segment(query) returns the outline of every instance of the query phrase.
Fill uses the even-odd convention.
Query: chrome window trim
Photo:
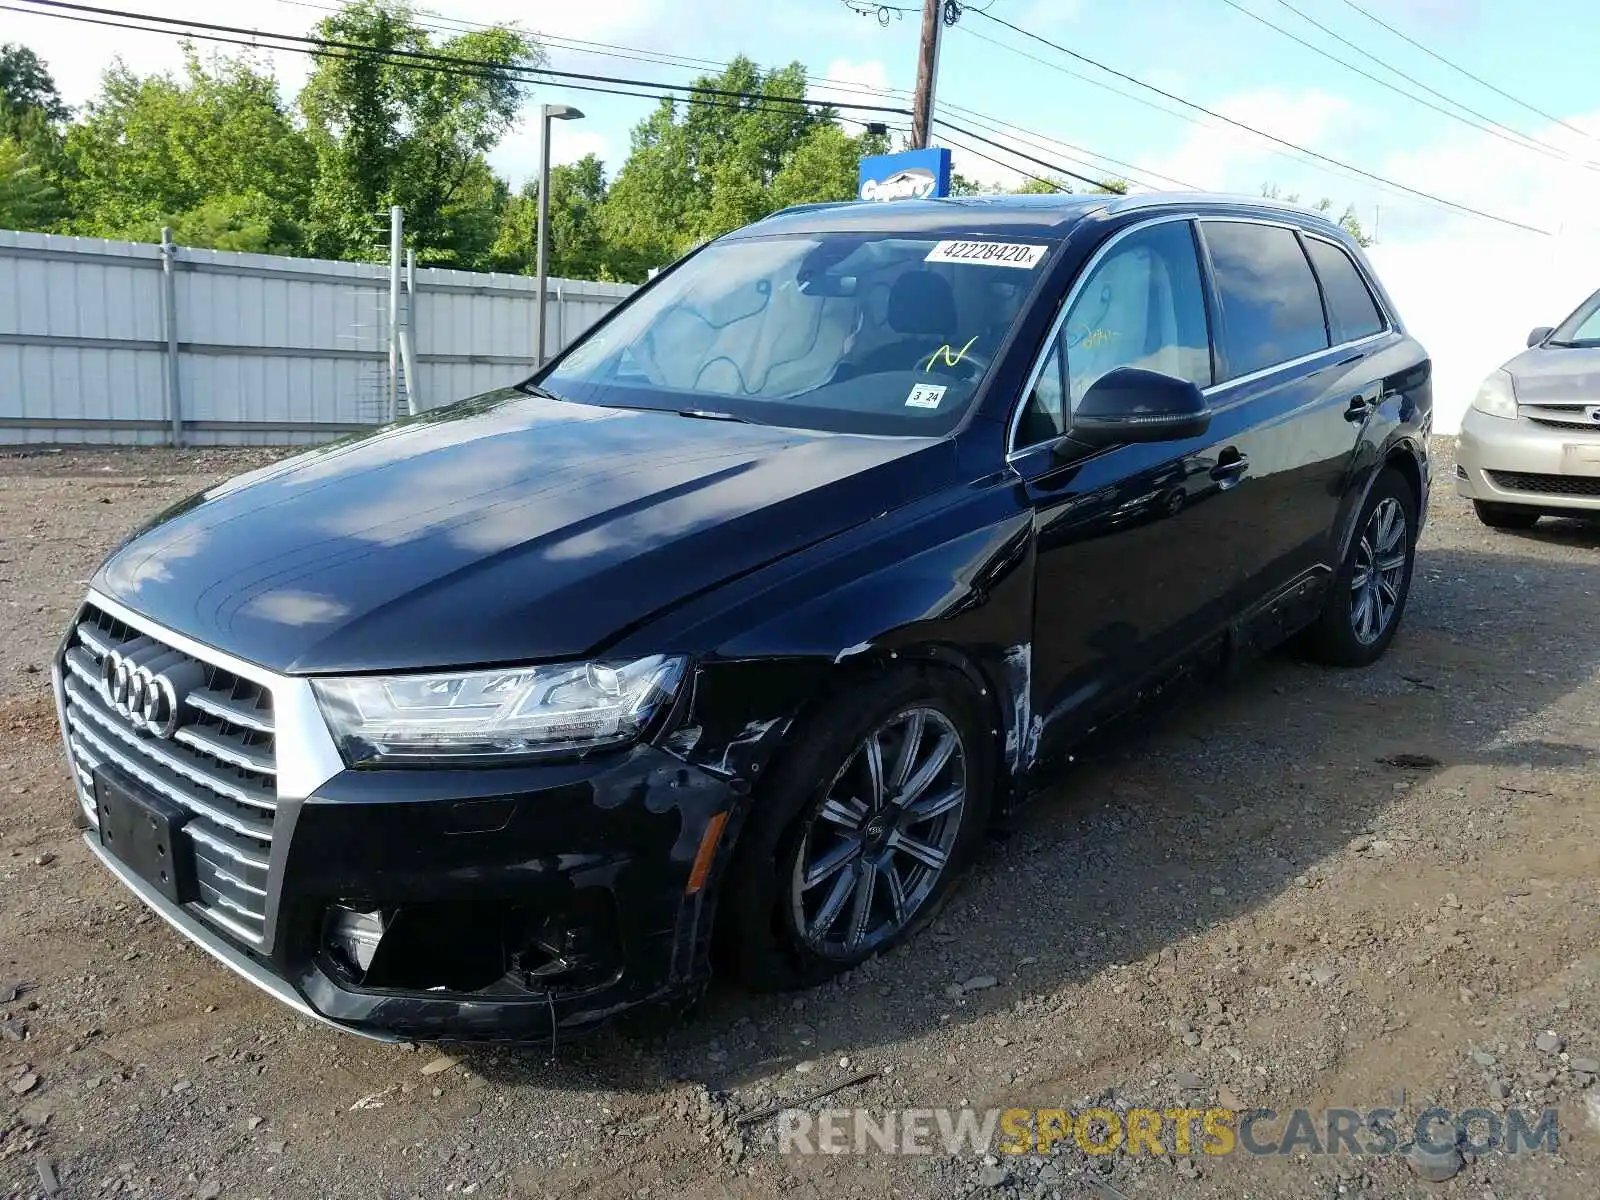
[[[309,679],[273,672],[150,620],[92,588],[87,595],[88,602],[124,623],[188,655],[263,686],[272,694],[277,768],[277,795],[279,800],[307,799],[345,767],[319,708]]]
[[[1253,382],[1289,368],[1301,366],[1336,352],[1360,348],[1392,336],[1394,329],[1386,329],[1364,338],[1331,346],[1243,375],[1234,377],[1201,390],[1203,396],[1209,397],[1236,386]],[[1215,411],[1228,407],[1224,405]]]
[[[1303,237],[1316,238],[1338,248],[1355,265],[1387,324],[1381,331],[1356,340],[1334,344],[1283,362],[1201,388],[1202,395],[1209,398],[1224,390],[1257,381],[1276,372],[1302,365],[1335,352],[1363,347],[1403,332],[1380,289],[1359,259],[1333,237],[1307,229],[1289,219],[1274,219],[1260,216],[1213,213],[1186,212],[1163,214],[1129,225],[1112,236],[1085,263],[1063,301],[1029,373],[1008,424],[1006,461],[1010,465],[1017,457],[1067,438],[1070,434],[1020,448],[1015,442],[1027,401],[1050,354],[1068,311],[1101,259],[1124,238],[1136,232],[1174,221],[1189,222],[1192,227],[1208,221],[1256,224],[1286,229]],[[1210,330],[1211,346],[1215,362],[1215,330]],[[1314,266],[1307,257],[1307,265],[1321,285]],[[1217,412],[1232,405],[1218,405]],[[1203,239],[1202,229],[1193,231]]]
[[[1020,448],[1016,446],[1016,438],[1027,401],[1035,386],[1068,313],[1092,273],[1111,250],[1131,234],[1173,222],[1193,223],[1199,214],[1184,212],[1162,214],[1131,224],[1116,232],[1099,247],[1081,269],[1060,305],[1046,337],[1026,378],[1008,423],[1007,442],[1007,461],[1046,442]]]

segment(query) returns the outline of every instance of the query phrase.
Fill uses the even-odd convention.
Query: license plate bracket
[[[187,809],[156,794],[112,770],[101,768],[94,772],[94,788],[100,840],[106,851],[176,904],[185,904],[198,898],[193,850],[181,830],[193,814]]]

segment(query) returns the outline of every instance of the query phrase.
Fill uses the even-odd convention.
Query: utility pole
[[[928,147],[931,133],[943,19],[944,0],[924,0],[913,116],[912,135],[912,149],[924,149]]]

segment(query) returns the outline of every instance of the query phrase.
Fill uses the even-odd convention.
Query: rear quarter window
[[[1387,324],[1366,282],[1346,251],[1331,243],[1309,236],[1304,243],[1323,288],[1329,321],[1335,343],[1359,340],[1380,333]]]
[[[1295,232],[1285,227],[1240,221],[1208,220],[1200,224],[1210,254],[1222,317],[1219,342],[1225,366],[1224,379],[1235,378],[1325,349],[1330,345],[1318,284]]]

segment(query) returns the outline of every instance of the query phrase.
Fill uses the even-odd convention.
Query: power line
[[[310,57],[345,61],[387,57],[389,52],[363,46],[363,53],[348,53],[338,49],[323,50],[307,46],[282,46],[265,44],[261,38],[271,39],[279,35],[261,34],[250,40],[217,34],[160,28],[109,19],[64,13],[50,13],[0,2],[0,10],[96,25],[229,45],[304,54]],[[787,98],[755,96],[758,102],[747,104],[690,96],[680,96],[666,91],[654,93],[578,84],[565,83],[559,86],[574,90],[658,101],[664,100],[691,105],[748,112],[771,112],[794,115],[795,109],[765,106],[762,101],[785,103]],[[508,79],[504,71],[494,72],[466,67],[457,68],[441,65],[426,65],[400,61],[391,64],[399,68],[484,80]],[[832,120],[865,127],[869,122],[835,113]],[[24,0],[35,4],[40,0]]]
[[[241,27],[160,16],[68,2],[64,0],[24,0],[29,4],[44,8],[149,22],[192,30],[203,30],[258,39],[288,42],[321,48],[351,51],[356,56],[371,56],[441,64],[448,68],[479,68],[515,82],[532,83],[536,80],[512,77],[511,72],[544,76],[559,80],[575,80],[676,91],[777,104],[790,104],[810,108],[846,108],[852,110],[908,115],[907,109],[899,107],[832,102],[730,90],[692,84],[682,85],[650,80],[567,71],[396,47],[384,48],[305,35],[272,33]]]
[[[998,149],[1034,164],[1055,171],[1070,178],[1098,187],[1102,184],[1101,180],[1073,172],[1062,167],[987,137],[937,116],[933,116],[933,124],[975,140],[985,145]]]
[[[708,107],[791,113],[795,110],[771,107],[794,102],[789,98],[692,85],[682,85],[492,63],[485,60],[393,48],[386,49],[316,37],[270,33],[208,23],[156,17],[53,0],[25,0],[30,4],[67,11],[40,14],[62,19],[263,49],[280,49],[335,59],[380,58],[397,66],[477,78],[532,82],[514,77],[511,72],[532,72],[555,75],[563,80],[591,79],[657,89],[651,93],[587,84],[563,82],[561,86],[577,90],[655,100],[665,99]],[[967,135],[1070,177],[1097,185],[1101,182],[969,131]],[[904,108],[806,100],[810,106],[910,115]],[[91,12],[180,28],[163,29],[84,14]],[[868,123],[835,113],[835,119],[861,125]],[[34,11],[0,3],[0,8],[22,12]],[[263,41],[290,41],[288,46],[265,45]],[[754,103],[722,104],[721,97]],[[674,95],[679,90],[697,93],[690,96]],[[228,34],[245,34],[247,38],[233,37]]]
[[[1395,36],[1427,54],[1432,58],[1485,88],[1535,114],[1586,138],[1592,135],[1562,119],[1504,90],[1440,54],[1379,17],[1353,0],[1341,0],[1349,7]]]
[[[978,12],[984,18],[1125,81],[1261,138],[1354,173],[1374,182],[1385,185],[1426,201],[1463,213],[1525,231],[1548,235],[1549,231],[1456,202],[1379,175],[1252,126],[1148,83],[1132,75],[1116,69],[988,12]]]
[[[1469,115],[1465,116],[1413,93],[1305,39],[1245,7],[1236,0],[1220,0],[1228,7],[1320,56],[1392,92],[1460,123],[1521,148],[1563,159],[1572,158],[1568,153],[1508,126],[1431,87],[1331,29],[1286,0],[1275,1],[1334,40],[1370,60],[1377,66],[1409,82]],[[1593,168],[1600,164],[1586,164]]]
[[[1046,58],[963,25],[959,27],[969,36],[1123,99],[1203,129],[1222,129],[1220,124],[1162,104]],[[1265,152],[1297,165],[1306,165],[1302,159],[1290,151],[1268,146]],[[1355,171],[1337,166],[1321,168],[1345,177],[1359,178]],[[1209,190],[1151,171],[1159,177],[1194,191]],[[1401,194],[1398,188],[1380,185],[1385,190]]]
[[[1163,184],[1152,183],[1133,174],[1136,170],[1186,190],[1202,190],[1184,181],[1045,134],[965,106],[944,101],[940,107],[977,123],[989,132],[1002,133],[1034,149],[1054,154],[1092,170],[1108,170],[1103,164],[1111,164],[1118,176],[1150,190],[1161,190]],[[682,70],[726,70],[731,64],[727,61],[666,53],[615,43],[570,38],[533,29],[526,32],[543,45],[568,52],[651,63]],[[807,73],[807,84],[857,95],[907,99],[910,91]],[[418,26],[443,34],[498,28],[491,23],[444,16],[432,10],[413,9],[413,19]],[[280,4],[332,13],[341,11],[337,6],[312,0],[276,0]],[[432,24],[417,17],[428,16],[444,24]]]
[[[1064,182],[1033,174],[960,142],[944,133],[939,137],[951,147],[1021,175],[1026,179],[1048,184],[1063,192],[1070,192],[1070,188]]]
[[[987,132],[1008,136],[1028,148],[1054,154],[1068,162],[1093,170],[1114,174],[1132,184],[1159,192],[1168,184],[1190,191],[1205,190],[1173,177],[1041,135],[1010,131],[996,126],[1005,124],[956,105],[946,103],[940,106],[944,111],[952,112]],[[1062,153],[1057,147],[1076,150],[1088,159]],[[1134,172],[1164,180],[1167,184],[1153,183]],[[1118,170],[1112,171],[1100,164],[1111,163]],[[1087,161],[1095,158],[1102,162]]]

